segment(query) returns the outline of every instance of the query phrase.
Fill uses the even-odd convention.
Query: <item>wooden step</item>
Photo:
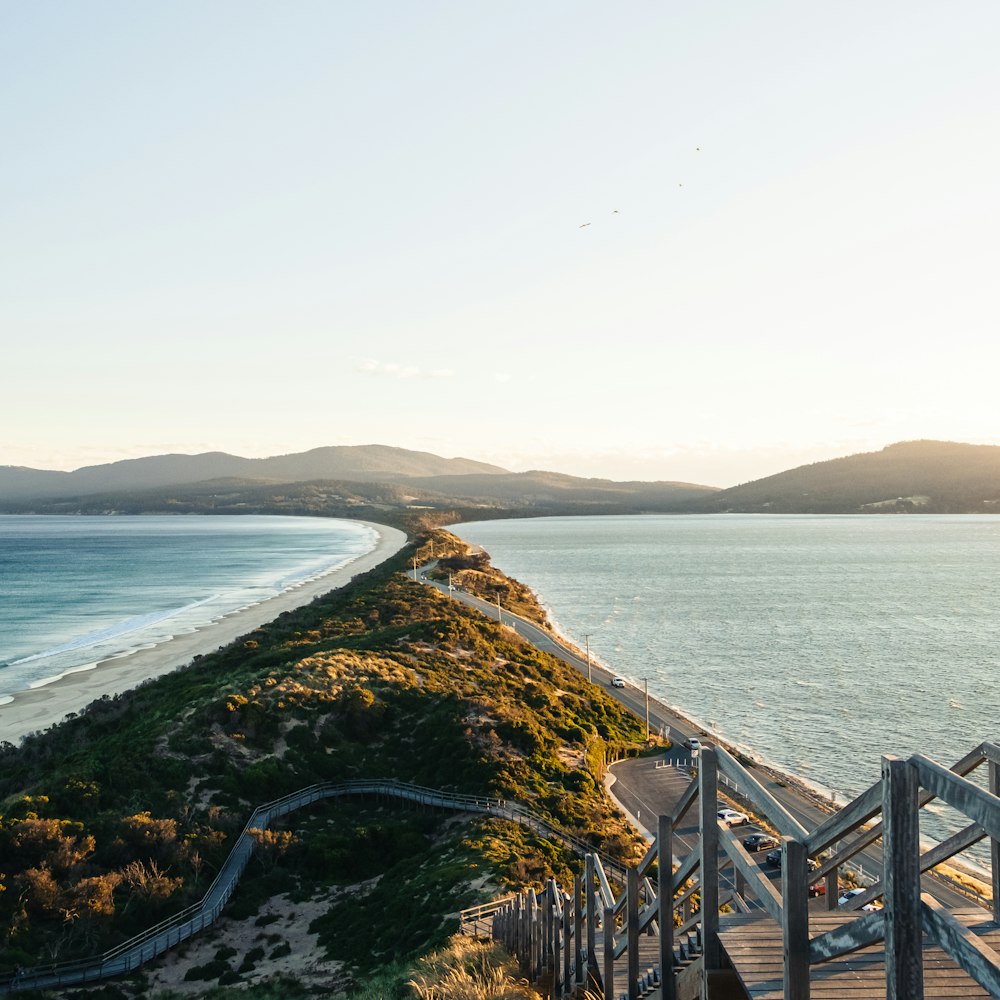
[[[738,914],[720,916],[720,942],[750,1000],[783,1000],[783,944],[780,926],[765,915]],[[840,959],[813,966],[810,973],[810,993],[814,1000],[876,1000],[886,997],[884,950],[881,943],[864,948]],[[928,1000],[985,1000],[991,995],[970,977],[939,947],[924,944],[924,997]],[[988,918],[982,909],[950,910],[955,918],[970,928],[993,949],[1000,949],[1000,926]],[[834,911],[810,914],[810,935],[816,937],[841,925],[853,915]]]

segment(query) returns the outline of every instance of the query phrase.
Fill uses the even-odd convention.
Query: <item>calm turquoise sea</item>
[[[234,611],[251,606],[339,567],[374,549],[375,531],[357,522],[304,517],[236,516],[7,516],[0,516],[0,704],[13,692],[45,684],[68,672],[87,668],[98,661],[162,642],[177,634],[191,631]]]
[[[1000,518],[972,516],[804,516],[716,515],[555,518],[459,524],[448,530],[487,549],[497,566],[536,590],[560,630],[582,647],[589,633],[591,650],[609,667],[639,684],[647,677],[650,692],[745,749],[847,800],[879,778],[881,754],[921,751],[949,765],[985,739],[1000,740]]]

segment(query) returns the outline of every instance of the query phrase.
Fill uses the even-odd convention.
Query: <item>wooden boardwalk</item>
[[[765,915],[724,915],[720,917],[720,942],[751,1000],[783,1000],[783,949],[781,926]],[[816,1000],[867,1000],[886,997],[884,949],[880,943],[810,969],[810,996]],[[924,998],[975,1000],[991,997],[989,993],[968,976],[938,947],[924,944]],[[965,910],[951,910],[951,914],[994,949],[1000,948],[1000,926],[978,907]],[[844,924],[846,914],[835,912],[810,914],[810,936],[815,937]]]

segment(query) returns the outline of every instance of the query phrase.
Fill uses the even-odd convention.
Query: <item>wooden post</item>
[[[574,905],[574,926],[573,930],[574,940],[575,984],[579,986],[584,984],[586,980],[584,967],[583,950],[583,913],[584,903],[583,876],[577,876],[575,880]]]
[[[550,964],[552,979],[552,985],[551,992],[552,1000],[558,1000],[561,995],[561,944],[560,940],[562,925],[561,891],[553,878],[549,882],[550,944]]]
[[[552,901],[548,885],[542,894],[542,920],[541,943],[541,967],[538,974],[544,975],[551,965],[551,959],[553,911]]]
[[[534,889],[529,889],[529,934],[530,938],[529,957],[529,981],[536,982],[540,974],[541,968],[541,914],[537,898]]]
[[[699,790],[698,800],[701,854],[700,869],[700,884],[701,896],[700,907],[703,955],[703,996],[711,996],[709,985],[711,975],[722,967],[721,944],[719,940],[718,823],[718,770],[717,759],[714,749],[706,747],[701,750],[698,772]]]
[[[673,968],[674,936],[672,842],[673,829],[670,815],[659,815],[657,826],[657,854],[659,875],[658,911],[661,1000],[676,1000],[676,986]]]
[[[809,970],[808,889],[807,857],[805,844],[785,836],[782,847],[782,879],[784,1000],[808,1000],[810,993]]]
[[[596,876],[593,853],[586,856],[586,871],[587,917],[586,921],[587,929],[587,948],[588,968],[598,973],[599,968],[596,943],[597,906],[595,880]]]
[[[991,838],[990,842],[991,856],[993,915],[993,920],[1000,923],[1000,841]],[[993,795],[1000,796],[1000,763],[990,760],[988,764],[988,770],[989,790]]]
[[[837,907],[839,898],[839,866],[827,873],[825,880],[825,901],[827,910],[832,910]]]
[[[639,877],[637,868],[631,867],[627,870],[626,896],[627,970],[627,987],[629,1000],[638,1000],[639,954],[639,933],[638,924],[639,902]]]
[[[614,985],[614,958],[615,936],[615,919],[613,907],[606,906],[603,911],[603,938],[604,994],[605,1000],[615,1000]]]
[[[909,1000],[923,996],[923,970],[919,856],[919,783],[916,769],[906,761],[887,755],[882,757],[883,796],[884,916],[885,926],[886,1000]]]
[[[568,994],[573,986],[573,978],[572,974],[575,942],[574,943],[571,909],[574,897],[563,893],[563,910],[562,933],[563,955],[563,989]]]

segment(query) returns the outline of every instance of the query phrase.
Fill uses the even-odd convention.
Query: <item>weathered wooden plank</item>
[[[882,790],[880,780],[856,797],[853,801],[823,822],[810,834],[804,839],[809,856],[814,856],[827,849],[855,828],[868,821],[882,810]],[[819,873],[820,877],[826,872],[821,868]]]
[[[784,978],[785,1000],[809,1000],[809,951],[808,886],[807,856],[804,843],[785,836],[782,847],[782,893]]]
[[[981,940],[967,927],[962,924],[931,896],[924,894],[921,898],[923,913],[926,919],[928,936],[950,954],[960,967],[995,996],[1000,996],[1000,954]]]
[[[782,920],[782,907],[781,896],[769,879],[764,876],[760,869],[743,847],[741,842],[728,827],[716,820],[719,839],[726,854],[732,861],[734,866],[740,873],[772,918],[780,924]]]
[[[823,934],[812,939],[810,943],[810,961],[814,964],[824,963],[832,959],[844,956],[882,940],[884,936],[884,911],[866,912],[858,918],[826,930]]]
[[[950,771],[924,755],[917,753],[909,759],[918,771],[921,784],[940,798],[976,822],[994,839],[1000,840],[1000,798],[965,778]]]
[[[885,937],[887,1000],[910,1000],[921,996],[923,988],[922,927],[920,897],[918,771],[910,762],[886,754],[882,758],[885,882]]]
[[[676,804],[671,815],[671,821],[672,825],[675,830],[682,821],[688,811],[697,799],[699,792],[699,782],[695,780],[690,783]]]
[[[1000,922],[1000,840],[991,837],[990,848],[991,857],[993,916],[995,921]],[[990,792],[994,795],[1000,796],[1000,748],[991,744],[989,748],[989,768],[988,785]],[[993,751],[997,752],[995,757]]]
[[[719,770],[729,778],[744,787],[744,793],[770,820],[782,835],[794,837],[804,841],[808,835],[807,830],[759,782],[722,747],[716,746],[712,749],[716,755]]]
[[[673,970],[674,932],[674,910],[673,895],[671,891],[673,881],[671,872],[673,828],[670,816],[659,815],[657,827],[657,843],[659,862],[661,891],[658,896],[659,952],[659,964],[662,1000],[676,1000],[676,982]]]
[[[698,776],[699,790],[698,802],[700,837],[701,902],[700,907],[702,935],[702,991],[705,996],[710,996],[710,974],[722,968],[722,954],[719,939],[719,891],[718,876],[719,826],[717,817],[718,803],[718,750],[707,747],[701,751]]]

